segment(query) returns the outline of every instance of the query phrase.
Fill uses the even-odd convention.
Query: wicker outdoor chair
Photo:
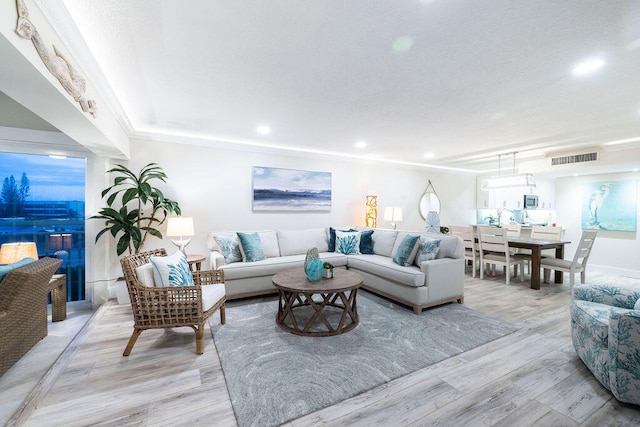
[[[224,286],[224,272],[220,270],[197,271],[192,273],[195,282],[195,286],[155,287],[145,286],[137,277],[136,268],[148,263],[151,256],[166,256],[166,249],[158,249],[128,256],[121,258],[121,264],[130,297],[134,320],[134,331],[124,351],[123,356],[129,355],[138,337],[144,330],[160,328],[190,327],[195,331],[196,339],[196,354],[204,354],[204,336],[205,322],[216,310],[220,309],[220,317],[222,325],[226,323],[225,310],[226,295],[223,291],[221,298],[208,307],[203,307],[203,286]]]
[[[0,283],[0,375],[4,374],[13,365],[39,341],[47,335],[47,296],[49,292],[49,282],[62,261],[54,258],[43,258],[10,271]]]

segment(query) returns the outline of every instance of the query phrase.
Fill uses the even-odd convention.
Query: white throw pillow
[[[147,263],[138,267],[135,269],[137,278],[144,286],[151,287],[155,286],[153,265],[151,263]]]
[[[150,256],[150,262],[153,266],[154,280],[157,287],[180,286],[194,286],[194,282],[185,254],[178,250],[172,255],[166,256]]]
[[[345,232],[338,230],[336,230],[335,252],[345,254],[360,254],[360,232]]]

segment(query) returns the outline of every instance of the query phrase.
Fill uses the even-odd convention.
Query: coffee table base
[[[298,292],[279,289],[279,304],[276,322],[281,329],[299,335],[320,337],[337,335],[352,330],[358,325],[359,321],[356,302],[357,288],[346,291],[313,293],[309,292]],[[317,295],[316,300],[313,296]]]

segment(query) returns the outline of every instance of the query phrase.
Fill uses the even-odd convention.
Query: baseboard
[[[593,265],[589,264],[587,267],[587,277],[590,272],[613,275],[632,278],[640,278],[640,270],[634,270],[618,268],[600,265]]]

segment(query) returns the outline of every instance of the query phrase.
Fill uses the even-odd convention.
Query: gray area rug
[[[278,302],[276,297],[227,302],[227,325],[212,324],[211,328],[239,426],[274,426],[318,410],[392,380],[514,332],[519,326],[479,313],[462,305],[453,303],[426,310],[420,315],[360,289],[357,294],[360,323],[354,330],[341,335],[330,337],[304,337],[285,332],[275,324]]]

